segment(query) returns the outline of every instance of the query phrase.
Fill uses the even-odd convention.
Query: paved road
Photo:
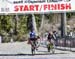
[[[57,55],[41,55],[43,56],[39,55],[35,55],[37,56],[0,56],[0,59],[75,59],[75,57],[73,56],[68,55],[66,56],[64,55],[60,56],[62,55],[55,56]]]
[[[64,58],[69,59],[73,59],[74,58],[75,59],[74,56],[75,56],[75,52],[65,51],[59,50],[55,50],[55,54],[49,53],[48,53],[46,48],[42,47],[39,47],[37,52],[36,50],[36,55],[32,56],[31,53],[31,49],[30,48],[31,46],[26,43],[28,42],[18,42],[14,43],[4,43],[0,44],[0,59],[52,59],[50,58],[55,59],[55,58],[58,59],[62,58],[63,59],[63,58],[66,59]],[[4,55],[6,56],[3,56]]]
[[[0,54],[31,54],[31,47],[28,43],[27,45],[27,42],[17,42],[15,43],[4,43],[0,44]],[[38,51],[36,51],[36,54],[47,54],[48,53],[46,48],[42,47],[40,47],[39,46]],[[60,52],[60,54],[63,53],[73,53],[68,51],[55,50],[55,53],[59,54]]]

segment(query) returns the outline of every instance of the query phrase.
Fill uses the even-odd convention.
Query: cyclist
[[[52,53],[54,53],[53,48],[53,42],[54,44],[53,39],[53,33],[51,32],[48,33],[47,42],[47,48],[49,53],[51,49],[52,51]]]
[[[31,47],[32,54],[35,53],[36,43],[37,37],[36,39],[36,34],[32,29],[30,33],[29,32],[30,37]]]

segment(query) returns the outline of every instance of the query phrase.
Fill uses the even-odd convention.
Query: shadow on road
[[[46,51],[36,51],[39,52],[48,52]]]
[[[70,49],[64,49],[56,48],[56,50],[66,51],[75,52],[75,49],[74,51]]]
[[[35,55],[29,54],[0,54],[0,56],[30,56],[41,55],[52,55],[63,54],[68,54],[66,53],[45,53],[43,54],[39,53],[37,54],[33,54]]]

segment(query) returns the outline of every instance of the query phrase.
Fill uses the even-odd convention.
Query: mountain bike
[[[47,41],[47,49],[49,53],[51,51],[53,54],[55,52],[54,47],[54,43],[50,41]]]
[[[35,49],[36,51],[39,46],[37,41],[38,39],[38,38],[34,38],[34,40],[31,40],[31,49],[32,55],[35,54]]]

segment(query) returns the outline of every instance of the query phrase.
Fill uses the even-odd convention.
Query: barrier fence
[[[65,37],[63,38],[58,38],[56,44],[58,45],[56,46],[68,47],[75,48],[75,38],[69,37]]]

